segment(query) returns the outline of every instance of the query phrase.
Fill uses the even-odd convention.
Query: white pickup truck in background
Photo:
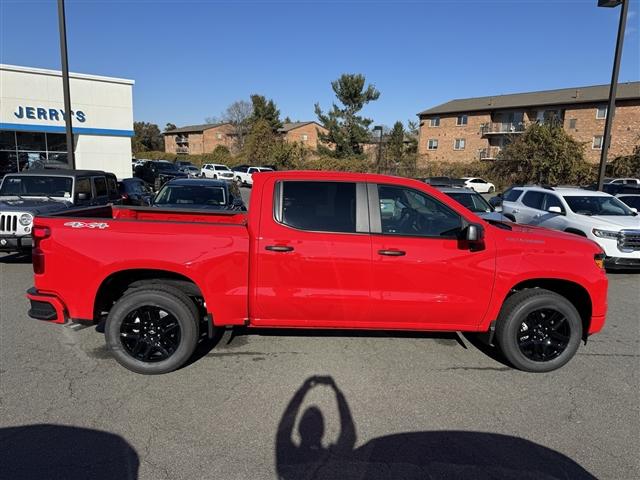
[[[252,177],[252,173],[273,171],[273,169],[266,167],[260,167],[250,166],[245,168],[239,169],[234,171],[234,180],[240,185],[246,185],[248,186],[253,185],[253,181]]]

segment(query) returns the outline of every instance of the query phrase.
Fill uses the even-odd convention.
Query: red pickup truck
[[[176,370],[190,358],[198,342],[217,328],[230,326],[303,328],[456,331],[488,333],[514,367],[533,372],[551,371],[564,365],[575,353],[581,340],[602,329],[605,320],[607,283],[600,246],[589,240],[548,229],[485,221],[437,190],[416,180],[369,174],[310,172],[256,173],[248,213],[165,210],[142,207],[100,207],[35,218],[33,260],[35,287],[28,291],[31,317],[55,323],[79,322],[104,323],[106,342],[117,361],[130,370],[150,375]]]

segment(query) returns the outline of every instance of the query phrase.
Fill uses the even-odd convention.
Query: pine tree
[[[272,99],[268,100],[262,95],[255,94],[250,96],[253,108],[253,113],[250,121],[253,125],[260,120],[263,120],[269,123],[273,131],[276,131],[283,126],[279,118],[280,113]]]
[[[334,103],[329,111],[325,114],[317,103],[315,107],[315,112],[321,124],[329,131],[325,134],[320,132],[319,138],[323,143],[335,145],[334,150],[325,152],[339,158],[343,158],[353,155],[358,155],[362,153],[362,144],[369,140],[369,130],[372,120],[357,115],[366,104],[379,98],[380,94],[373,85],[368,85],[365,89],[365,77],[360,74],[343,74],[340,78],[332,82],[332,88],[342,106],[340,107]]]

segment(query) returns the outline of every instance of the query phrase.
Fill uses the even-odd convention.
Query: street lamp
[[[378,157],[377,161],[378,165],[378,172],[382,171],[381,170],[382,164],[382,153],[383,131],[383,127],[379,125],[373,127],[373,132],[378,131],[380,132],[379,136]]]
[[[63,90],[65,116],[64,114],[67,149],[67,159],[72,169],[75,169],[74,145],[73,138],[71,114],[71,106],[69,80],[66,31],[66,24],[64,0],[58,0],[58,16],[59,24],[60,46],[62,70]]]
[[[607,156],[611,138],[611,129],[615,112],[615,103],[620,62],[622,51],[627,15],[629,0],[598,0],[598,7],[613,8],[622,5],[619,22],[613,68],[609,95],[609,99],[605,123],[598,178],[598,184],[597,189],[601,191],[603,188],[603,183],[606,170]]]

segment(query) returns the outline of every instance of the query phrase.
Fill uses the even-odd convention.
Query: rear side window
[[[108,176],[107,179],[107,183],[109,195],[111,197],[118,197],[118,191],[117,182],[115,178],[115,177]]]
[[[522,202],[525,205],[531,208],[542,210],[542,202],[544,197],[544,193],[540,192],[532,191],[528,191],[524,196]]]
[[[75,191],[76,196],[79,193],[86,193],[89,199],[91,196],[91,187],[89,178],[80,178],[76,180]]]
[[[107,186],[106,181],[104,177],[93,177],[94,184],[96,195],[96,197],[106,196],[107,194]]]
[[[522,190],[516,189],[512,189],[505,196],[503,201],[514,202],[521,196]]]
[[[638,196],[623,196],[619,197],[619,201],[620,200],[629,206],[640,210],[640,195],[636,195]]]
[[[356,184],[345,182],[321,182],[291,181],[282,183],[281,220],[283,224],[303,230],[335,232],[356,232]]]

